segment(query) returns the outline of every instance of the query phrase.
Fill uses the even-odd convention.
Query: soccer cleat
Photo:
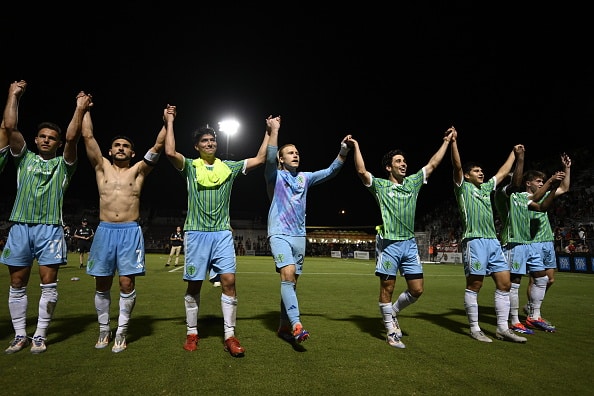
[[[168,263],[166,263],[165,266],[168,267],[171,265]]]
[[[5,353],[8,354],[16,353],[25,347],[29,345],[29,340],[26,336],[18,335],[17,334],[7,349],[5,349]]]
[[[503,333],[498,330],[496,332],[496,337],[497,339],[507,341],[519,343],[526,343],[527,339],[524,337],[519,336],[514,333],[511,329],[506,329]]]
[[[541,318],[536,319],[529,317],[527,317],[525,321],[527,327],[540,330],[547,332],[556,332],[556,328],[555,327],[550,325],[545,321]]]
[[[471,337],[477,340],[482,342],[491,343],[492,341],[492,339],[486,336],[483,332],[484,331],[471,331],[470,333]]]
[[[393,311],[392,315],[393,327],[397,336],[400,338],[402,338],[403,334],[398,321],[397,316]]]
[[[224,349],[225,351],[230,353],[232,357],[243,357],[245,352],[245,350],[240,344],[236,337],[230,337],[224,341]]]
[[[186,340],[183,346],[184,349],[188,351],[193,351],[197,350],[197,346],[198,344],[199,338],[198,334],[188,334],[186,338]]]
[[[123,351],[127,348],[126,340],[126,336],[119,334],[121,335],[116,334],[116,336],[114,340],[114,344],[112,348],[112,352],[115,353],[119,353]]]
[[[401,340],[395,332],[394,333],[388,334],[386,341],[390,346],[396,348],[400,349],[404,349],[406,347],[405,345]]]
[[[95,345],[96,350],[97,349],[102,349],[107,347],[111,339],[111,333],[108,331],[101,331],[98,340]]]
[[[33,339],[32,344],[33,344],[30,351],[33,354],[37,354],[45,352],[47,348],[45,344],[45,341],[43,337],[39,336],[35,336]]]
[[[297,343],[301,343],[308,339],[310,335],[308,331],[304,329],[300,323],[296,324],[293,331],[293,335],[294,339]]]
[[[512,325],[510,328],[514,331],[518,333],[530,335],[534,334],[534,331],[525,327],[522,323],[518,322],[518,323]]]
[[[285,341],[289,343],[294,343],[295,341],[290,329],[288,326],[281,326],[277,331],[277,336]]]

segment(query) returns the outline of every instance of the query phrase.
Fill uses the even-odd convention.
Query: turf
[[[244,358],[233,358],[223,350],[220,289],[204,284],[199,319],[201,339],[197,352],[186,352],[182,347],[185,336],[184,290],[181,268],[165,267],[167,255],[151,254],[147,255],[147,275],[137,279],[137,302],[130,325],[127,350],[118,354],[93,348],[99,334],[94,305],[94,280],[77,266],[79,258],[72,254],[68,265],[60,269],[59,300],[47,339],[47,352],[35,356],[27,349],[11,355],[0,355],[2,395],[77,394],[100,395],[117,394],[172,395],[194,394],[227,395],[376,395],[380,394],[423,395],[497,394],[534,392],[550,394],[592,394],[592,359],[594,348],[592,337],[594,294],[594,276],[587,274],[557,273],[556,282],[544,301],[543,314],[558,327],[556,334],[537,332],[525,345],[494,340],[490,345],[470,339],[463,305],[464,279],[462,266],[452,264],[425,264],[425,293],[417,303],[404,310],[399,317],[406,349],[393,349],[387,345],[378,307],[378,279],[373,275],[374,261],[364,260],[306,257],[304,273],[299,280],[298,293],[303,324],[311,334],[311,338],[297,348],[277,338],[280,284],[269,257],[238,257],[237,281],[239,304],[236,335],[247,350]],[[494,339],[493,281],[487,278],[479,296],[481,325],[486,334]],[[7,346],[14,336],[7,307],[8,272],[5,268],[0,273],[5,292],[0,300],[0,342]],[[39,293],[36,265],[28,288],[29,296],[28,328],[30,336],[34,331]],[[112,328],[117,325],[117,280],[112,291]],[[520,295],[524,304],[527,279],[523,279]],[[398,279],[395,296],[403,289],[404,283]]]

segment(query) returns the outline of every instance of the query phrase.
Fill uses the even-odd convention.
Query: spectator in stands
[[[565,253],[572,254],[576,251],[576,248],[574,240],[570,240],[568,245],[565,248]]]
[[[45,342],[48,330],[58,299],[57,287],[59,267],[67,262],[67,248],[64,237],[63,222],[63,198],[78,164],[77,145],[80,137],[83,114],[91,104],[90,96],[81,91],[76,97],[76,107],[64,138],[60,126],[50,122],[43,122],[38,125],[34,141],[38,152],[30,151],[23,136],[18,129],[18,110],[20,100],[27,87],[26,81],[21,80],[10,85],[5,109],[3,122],[9,137],[10,149],[17,171],[17,191],[9,221],[13,222],[0,262],[6,265],[10,278],[10,287],[8,297],[8,304],[15,336],[5,353],[10,354],[20,351],[30,343],[26,325],[28,301],[27,289],[34,261],[38,263],[41,291],[39,300],[37,326],[32,339],[31,353],[37,354],[45,352],[47,348]],[[58,155],[58,150],[63,146],[63,155]]]
[[[357,174],[363,184],[374,197],[380,209],[383,224],[377,227],[376,244],[376,263],[375,274],[380,282],[379,305],[380,312],[387,334],[387,343],[394,348],[405,348],[405,344],[401,341],[403,334],[397,318],[401,311],[418,300],[424,291],[423,269],[414,232],[417,198],[421,188],[441,162],[455,133],[455,129],[451,127],[446,130],[439,148],[422,168],[413,174],[406,176],[408,168],[406,154],[399,149],[389,151],[382,157],[382,166],[387,175],[386,179],[373,176],[367,169],[358,142],[354,139],[348,139],[347,144],[354,146],[354,161]],[[396,282],[397,272],[406,280],[407,287],[392,304],[392,298]]]
[[[267,231],[276,271],[280,276],[280,315],[277,335],[287,341],[301,343],[309,338],[309,332],[303,328],[296,290],[299,277],[303,271],[306,243],[306,204],[309,188],[327,181],[335,177],[343,167],[349,149],[345,142],[352,136],[348,135],[342,139],[339,153],[327,168],[311,172],[297,171],[300,164],[300,153],[295,145],[289,143],[278,148],[278,135],[281,119],[277,117],[269,120],[271,132],[266,157],[266,162],[264,174],[268,196],[271,202],[268,215]]]
[[[87,274],[95,278],[95,306],[99,327],[99,336],[94,348],[102,349],[107,347],[111,339],[110,317],[111,291],[116,270],[118,274],[119,294],[118,324],[112,349],[112,353],[120,353],[127,348],[126,338],[130,318],[136,303],[136,293],[135,282],[136,276],[145,276],[145,251],[144,238],[140,223],[140,196],[146,177],[151,173],[158,161],[163,148],[167,128],[172,128],[176,110],[175,106],[166,105],[162,117],[163,124],[152,147],[145,154],[143,160],[132,164],[135,153],[134,145],[130,137],[119,135],[112,138],[109,150],[109,159],[103,156],[94,134],[90,110],[85,113],[83,120],[83,135],[88,159],[95,172],[98,190],[100,197],[99,218],[100,222],[96,230],[89,253]]]
[[[464,300],[465,308],[470,327],[470,334],[472,338],[482,342],[492,343],[492,339],[486,336],[479,325],[479,316],[478,295],[483,285],[484,277],[488,274],[493,278],[496,287],[494,300],[497,323],[496,338],[516,342],[527,342],[526,338],[517,335],[508,327],[508,321],[510,310],[510,290],[511,286],[509,266],[505,259],[496,231],[491,199],[491,193],[497,188],[497,182],[502,181],[511,171],[517,154],[523,151],[523,145],[516,145],[495,175],[485,182],[483,170],[479,164],[474,162],[468,162],[462,165],[457,143],[457,131],[451,143],[451,157],[453,168],[454,191],[458,204],[460,215],[464,223],[464,232],[462,238],[462,255],[466,281]]]
[[[169,160],[185,179],[188,195],[188,203],[187,214],[183,229],[185,233],[185,267],[183,279],[187,284],[184,300],[186,315],[186,340],[183,347],[189,351],[196,351],[199,338],[197,325],[200,302],[200,292],[204,281],[211,271],[215,272],[221,283],[221,306],[223,315],[224,343],[225,350],[235,357],[244,356],[245,352],[235,335],[237,305],[238,303],[235,284],[236,258],[229,214],[231,194],[233,183],[240,173],[246,174],[257,167],[264,164],[269,136],[269,119],[267,123],[267,130],[256,156],[238,161],[216,159],[217,143],[216,131],[207,125],[199,128],[192,135],[193,147],[199,154],[198,159],[191,159],[176,151],[176,145],[173,127],[167,129],[165,151]]]
[[[94,232],[93,228],[89,227],[87,218],[83,218],[81,221],[81,225],[75,230],[74,237],[77,242],[77,250],[79,254],[79,268],[84,268],[85,259],[85,255],[90,251],[92,240],[94,236]]]
[[[182,247],[184,238],[182,228],[178,225],[175,232],[171,234],[170,238],[170,251],[168,259],[165,266],[170,266],[173,256],[175,255],[174,265],[176,268],[179,264],[179,257]]]
[[[556,252],[554,244],[555,242],[555,237],[547,212],[531,212],[530,214],[533,219],[533,223],[537,225],[535,237],[532,240],[540,253],[544,263],[547,282],[545,293],[548,293],[548,291],[555,281],[555,272],[557,268]],[[570,187],[570,173],[572,161],[568,154],[563,153],[560,159],[565,177],[559,186],[554,192],[556,197],[566,193]],[[528,302],[524,307],[525,314],[534,319],[542,322],[553,328],[555,327],[551,322],[542,317],[540,309],[535,310],[531,302],[531,289],[534,283],[534,279],[531,275],[527,290]],[[529,184],[528,191],[533,192],[538,188],[538,183],[530,183],[530,181],[525,181]],[[544,200],[553,191],[546,193]]]

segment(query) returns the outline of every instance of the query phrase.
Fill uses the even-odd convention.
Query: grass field
[[[557,281],[545,300],[542,313],[557,326],[557,334],[537,332],[525,345],[494,340],[490,345],[470,339],[463,303],[464,277],[461,265],[425,264],[425,293],[418,302],[400,314],[406,349],[394,349],[387,346],[377,303],[378,286],[373,261],[306,257],[304,273],[299,281],[298,291],[302,320],[312,337],[296,349],[276,337],[279,306],[279,280],[269,257],[238,257],[238,296],[239,300],[237,336],[246,350],[245,358],[234,358],[223,351],[220,288],[203,286],[199,320],[201,339],[197,352],[187,352],[181,347],[185,339],[184,284],[180,267],[164,267],[166,255],[147,254],[147,275],[137,279],[137,301],[130,325],[127,350],[119,354],[112,353],[110,349],[94,350],[98,329],[94,305],[94,281],[78,265],[78,257],[72,253],[68,265],[60,269],[59,302],[47,337],[48,352],[35,356],[27,349],[12,355],[0,355],[0,382],[2,395],[113,395],[117,394],[170,395],[200,394],[215,395],[433,395],[541,393],[553,395],[593,395],[594,342],[592,337],[594,294],[594,276],[586,274],[557,273]],[[494,337],[493,281],[488,278],[479,297],[481,326],[487,335]],[[8,346],[14,335],[7,306],[8,270],[0,270],[0,284],[4,291],[0,300],[0,344]],[[36,267],[29,286],[29,336],[34,332],[39,292]],[[117,284],[112,291],[112,328],[117,326]],[[519,293],[524,304],[527,278]],[[400,278],[397,282],[397,294],[405,287]]]

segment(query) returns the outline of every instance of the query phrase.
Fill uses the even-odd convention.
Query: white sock
[[[501,332],[506,332],[509,328],[508,321],[510,310],[510,292],[503,291],[498,289],[496,289],[494,294],[495,308],[497,323],[497,329]]]
[[[223,315],[224,327],[224,339],[226,340],[231,337],[235,335],[236,320],[237,306],[237,298],[228,296],[222,293],[221,298],[221,307]]]
[[[468,289],[465,289],[464,304],[471,332],[476,332],[481,331],[478,321],[478,311],[479,313],[478,304],[478,293]]]

